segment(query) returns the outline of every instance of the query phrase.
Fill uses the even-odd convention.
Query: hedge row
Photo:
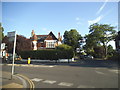
[[[65,59],[69,59],[73,58],[74,53],[72,49],[66,50],[58,50],[54,49],[52,50],[43,50],[29,51],[22,51],[19,53],[23,59],[27,59],[29,56],[31,59],[35,59],[48,60],[52,60]]]

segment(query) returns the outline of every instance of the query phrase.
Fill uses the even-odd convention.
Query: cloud
[[[83,24],[81,22],[82,18],[81,20],[79,17],[76,17],[75,21],[76,19],[76,22],[77,25]]]
[[[113,25],[118,26],[118,22],[117,22]]]
[[[52,32],[50,31],[54,32],[56,31],[52,29],[42,28],[42,31],[48,33]]]
[[[43,31],[47,31],[47,28],[42,28]]]
[[[81,23],[82,22],[77,22],[77,25],[80,25]]]
[[[88,21],[89,26],[90,25],[98,22],[103,18],[103,15],[100,16],[93,20]]]
[[[81,19],[78,17],[76,17],[76,21],[79,21]]]
[[[106,4],[108,1],[109,0],[105,0],[104,4],[100,7],[96,14],[99,14],[103,9],[106,5]]]

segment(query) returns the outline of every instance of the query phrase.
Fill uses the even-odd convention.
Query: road
[[[44,65],[40,64],[41,65],[32,65],[34,66],[29,65],[19,66],[15,66],[15,73],[18,73],[26,76],[34,82],[35,86],[35,88],[118,88],[118,68],[116,67],[99,67],[95,66],[93,67],[89,65],[88,67],[86,66],[84,67],[79,64],[60,64],[48,64]],[[3,71],[11,72],[11,66],[7,66],[3,65]]]

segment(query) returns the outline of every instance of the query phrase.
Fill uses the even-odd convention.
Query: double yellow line
[[[34,90],[35,86],[33,82],[28,78],[25,76],[18,74],[16,74],[16,75],[21,77],[28,81],[28,82],[30,86],[30,90]]]

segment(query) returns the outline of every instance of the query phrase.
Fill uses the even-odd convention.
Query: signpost
[[[1,50],[5,49],[5,43],[1,43]]]
[[[11,38],[12,37],[13,38],[14,36],[14,43],[13,54],[13,58],[12,67],[12,71],[11,80],[14,74],[14,62],[15,60],[14,61],[15,57],[14,59],[15,55],[16,41],[16,31],[12,31],[14,32],[8,32],[8,37]]]
[[[0,58],[4,57],[3,56],[4,52],[3,52],[5,48],[5,43],[1,43],[0,55]]]

